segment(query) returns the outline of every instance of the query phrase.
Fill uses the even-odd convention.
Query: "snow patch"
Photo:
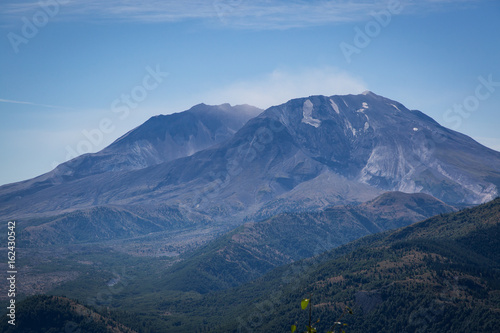
[[[362,108],[357,110],[357,112],[363,112],[370,107],[369,106],[366,102],[363,102],[362,104]]]
[[[312,118],[313,104],[309,99],[304,102],[303,107],[303,117],[302,122],[315,127],[317,128],[321,125],[321,121],[317,119]]]
[[[401,112],[401,110],[395,105],[393,104],[389,104],[392,106],[396,109]]]
[[[346,119],[347,124],[346,122],[346,124],[348,129],[350,129],[354,137],[355,136],[356,136],[357,131],[356,130],[349,121],[349,120]]]
[[[340,112],[337,104],[331,99],[330,98],[330,102],[333,109],[337,114],[340,114]]]

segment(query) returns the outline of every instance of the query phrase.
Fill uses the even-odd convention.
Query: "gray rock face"
[[[209,107],[201,105],[178,115],[156,117],[130,132],[99,153],[80,157],[70,166],[62,165],[52,172],[29,181],[0,187],[1,217],[50,215],[97,206],[166,205],[221,221],[241,223],[244,219],[264,218],[283,211],[318,210],[332,205],[365,202],[386,191],[416,192],[427,193],[445,202],[474,204],[487,201],[497,196],[500,183],[500,153],[487,148],[466,136],[443,127],[421,112],[409,110],[399,103],[368,92],[358,95],[336,96],[314,96],[296,99],[268,109],[245,123],[256,109],[246,106],[236,119],[229,115],[230,106]]]
[[[410,111],[401,104],[366,91],[363,95],[333,96],[329,97],[317,96],[293,100],[281,106],[271,108],[264,113],[270,117],[283,123],[297,146],[310,157],[350,180],[370,185],[379,189],[400,191],[409,193],[418,192],[428,193],[444,201],[456,203],[481,203],[492,199],[498,194],[500,159],[500,154],[479,144],[470,138],[457,132],[444,128],[420,111]]]

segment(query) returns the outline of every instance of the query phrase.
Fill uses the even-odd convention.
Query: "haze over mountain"
[[[94,207],[111,207],[115,210],[145,211],[144,208],[169,212],[160,217],[161,223],[182,229],[182,217],[171,218],[171,209],[176,210],[189,221],[193,215],[199,220],[240,223],[247,219],[262,219],[284,211],[319,210],[332,205],[366,202],[386,191],[418,192],[426,193],[450,204],[474,204],[490,200],[497,195],[500,182],[500,153],[487,148],[466,136],[443,127],[420,111],[410,111],[401,104],[370,92],[357,95],[335,96],[315,96],[295,99],[281,105],[272,107],[246,122],[257,110],[249,106],[231,107],[227,105],[212,107],[200,105],[181,114],[155,117],[127,134],[99,153],[81,156],[60,166],[50,173],[27,181],[0,187],[1,217],[6,218],[36,218],[58,216],[77,210],[87,210]]]
[[[225,104],[214,106],[199,104],[186,111],[169,115],[161,115],[151,118],[143,124],[125,134],[100,152],[82,155],[60,165],[53,171],[29,181],[2,186],[10,190],[31,186],[36,182],[45,182],[49,179],[54,185],[60,183],[106,172],[126,171],[140,169],[190,155],[196,152],[228,139],[251,118],[259,114],[263,110],[247,105],[232,106]]]
[[[213,106],[199,104],[186,111],[169,115],[161,115],[151,118],[143,124],[127,133],[103,150],[95,154],[86,154],[77,158],[69,163],[65,163],[56,170],[64,176],[64,180],[80,178],[96,174],[112,171],[126,171],[140,169],[190,155],[228,139],[251,118],[259,114],[263,110],[247,105],[232,106],[228,104]]]

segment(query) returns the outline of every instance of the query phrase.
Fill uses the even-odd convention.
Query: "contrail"
[[[68,109],[73,109],[71,108],[58,106],[42,104],[34,103],[33,102],[19,101],[4,99],[0,99],[0,102],[7,103],[19,104],[23,104],[37,106],[45,107],[49,108]]]

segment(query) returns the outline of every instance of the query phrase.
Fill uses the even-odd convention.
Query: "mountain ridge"
[[[213,129],[223,128],[228,138],[191,154],[188,145],[182,145],[183,157],[131,170],[104,171],[98,161],[94,168],[82,162],[89,156],[81,157],[73,169],[66,174],[62,165],[59,180],[54,181],[50,173],[26,182],[0,187],[0,217],[7,219],[27,219],[55,216],[93,207],[165,206],[198,216],[207,221],[237,225],[246,221],[264,219],[283,212],[321,210],[329,206],[366,202],[386,191],[399,191],[407,193],[425,193],[450,204],[476,204],[497,196],[500,183],[500,153],[484,147],[467,136],[445,128],[419,111],[412,111],[397,102],[367,91],[365,95],[313,96],[293,99],[283,104],[271,107],[245,122],[231,118],[242,127],[229,136],[231,126],[208,126]],[[148,126],[133,130],[107,149],[113,150],[126,138],[136,142],[146,135],[177,137],[184,143],[189,141],[189,132],[172,122],[175,128],[147,131]],[[220,116],[211,113],[224,113],[235,108],[228,105],[210,107],[200,103],[190,114],[207,110],[205,124],[221,124]],[[115,154],[117,159],[134,159],[134,151],[129,155]],[[150,119],[153,124],[169,116]],[[257,110],[247,106],[239,106],[244,109]]]
[[[248,222],[189,254],[183,261],[175,265],[162,283],[165,288],[177,288],[183,291],[195,291],[204,293],[236,286],[255,279],[274,268],[316,255],[318,250],[316,246],[320,244],[322,251],[327,251],[364,236],[402,227],[431,217],[435,215],[456,211],[456,209],[426,194],[407,194],[399,192],[387,192],[368,202],[356,205],[330,207],[322,211],[305,213],[282,213],[266,220],[257,222]],[[223,276],[218,272],[224,272]]]

